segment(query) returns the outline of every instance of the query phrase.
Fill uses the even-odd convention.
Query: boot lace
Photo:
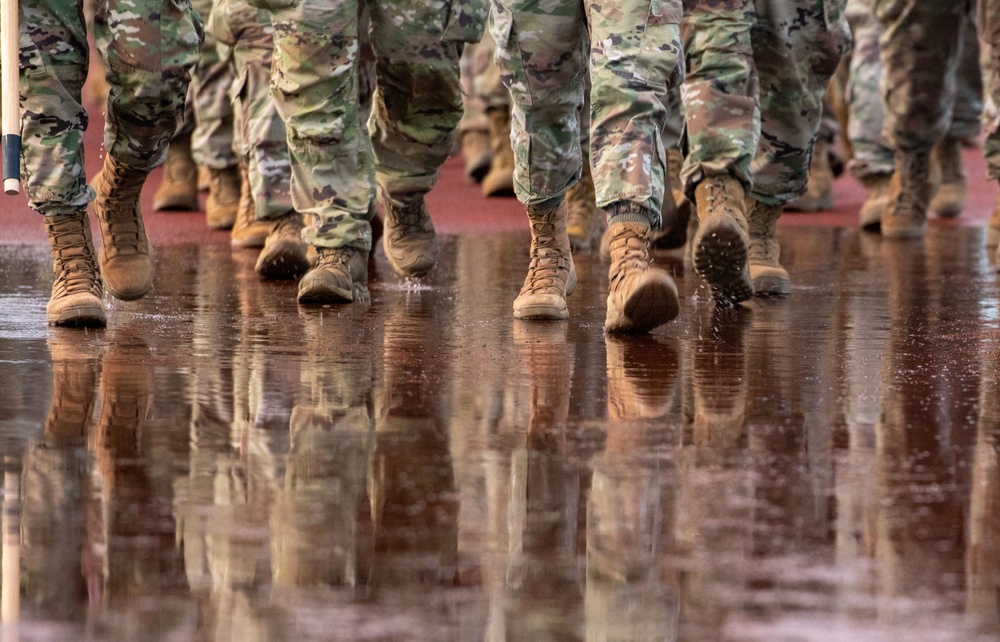
[[[610,240],[609,246],[612,258],[612,265],[616,268],[610,279],[610,289],[615,289],[620,282],[630,274],[647,269],[650,263],[648,251],[648,240],[650,236],[650,231],[647,227],[639,230],[637,226],[625,225],[618,230]]]
[[[111,247],[104,249],[109,257],[124,255],[146,253],[146,237],[139,207],[139,197],[147,172],[130,169],[109,159],[104,167],[98,186],[98,198],[101,216],[111,238]],[[105,173],[110,173],[110,177],[104,177]]]
[[[527,278],[521,293],[534,293],[555,288],[565,287],[569,274],[569,261],[560,248],[556,234],[556,228],[555,217],[558,209],[545,216],[531,222],[533,237],[530,255],[531,259]]]
[[[394,237],[403,237],[413,234],[426,232],[426,222],[428,218],[422,200],[409,204],[386,203],[387,217],[392,223]]]
[[[91,293],[98,297],[102,295],[98,264],[89,240],[82,227],[81,222],[74,221],[62,223],[49,223],[48,226],[55,254],[55,278],[53,286],[53,298],[80,293]]]

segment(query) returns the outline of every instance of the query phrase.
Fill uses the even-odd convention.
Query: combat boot
[[[609,290],[605,328],[606,332],[646,332],[675,318],[679,310],[677,290],[673,280],[665,270],[651,267],[649,258],[650,232],[648,225],[626,222],[612,224],[610,241],[611,265],[609,272]]]
[[[105,287],[114,297],[124,300],[134,300],[142,297],[152,289],[154,272],[153,254],[146,235],[139,202],[140,193],[149,171],[128,168],[107,154],[100,174],[92,184],[97,196],[93,203],[102,239],[102,246],[98,256]]]
[[[934,161],[940,173],[940,184],[930,204],[930,209],[943,218],[954,218],[960,215],[964,208],[966,189],[966,177],[963,170],[961,153],[962,147],[960,140],[951,136],[947,136],[936,144],[932,152]]]
[[[514,317],[522,319],[559,320],[569,318],[566,298],[575,288],[577,280],[567,230],[567,205],[564,201],[555,208],[543,212],[528,205],[527,210],[532,236],[529,268],[519,295],[513,303]]]
[[[347,302],[370,303],[370,295],[367,285],[367,274],[368,252],[349,246],[347,247],[329,248],[321,247],[317,248],[317,259],[315,267],[306,274],[299,283],[298,294],[298,303],[313,304]]]
[[[596,205],[596,196],[592,173],[589,164],[584,162],[581,180],[566,193],[567,213],[567,230],[572,251],[587,254],[598,244],[602,233],[602,224],[603,214]]]
[[[931,186],[929,180],[930,152],[904,152],[897,150],[895,154],[895,170],[890,183],[889,204],[882,218],[881,231],[883,236],[889,238],[920,238],[926,234],[927,227],[926,214],[930,198]]]
[[[172,141],[169,145],[166,159],[164,163],[161,183],[154,196],[153,207],[154,211],[170,210],[197,211],[199,207],[197,181],[197,168],[192,157],[189,137],[183,137]]]
[[[780,265],[780,247],[775,237],[777,221],[782,212],[782,206],[766,204],[752,197],[748,197],[749,270],[755,296],[788,296],[791,291],[791,284],[788,272]]]
[[[205,209],[207,226],[211,229],[220,230],[227,230],[232,228],[236,221],[241,195],[241,180],[240,171],[237,166],[220,169],[209,168],[210,177],[209,188],[209,195],[206,201]]]
[[[104,327],[107,321],[102,299],[103,291],[91,238],[90,224],[85,211],[78,211],[65,216],[45,217],[47,233],[54,261],[53,266],[54,279],[51,296],[46,309],[48,323],[59,326],[75,325],[93,327]]]
[[[888,173],[881,173],[865,176],[860,179],[867,191],[867,197],[860,209],[859,216],[859,223],[861,228],[868,231],[876,231],[880,229],[882,217],[889,205],[890,189],[892,174]]]
[[[746,193],[741,183],[733,177],[726,175],[707,177],[699,183],[695,191],[695,197],[698,221],[698,229],[693,238],[693,262],[696,269],[709,285],[717,304],[728,306],[750,298],[754,292],[748,269],[748,225],[746,219]]]
[[[480,184],[490,169],[493,156],[490,135],[487,130],[471,129],[461,133],[461,151],[464,162],[464,176],[469,183]]]
[[[405,201],[395,200],[380,189],[379,199],[384,217],[383,222],[383,248],[392,267],[400,276],[407,277],[422,276],[435,266],[439,252],[439,243],[430,217],[427,211],[423,195],[411,196]]]
[[[513,181],[514,165],[514,157],[511,140],[510,110],[508,106],[488,110],[490,138],[493,152],[491,165],[489,171],[484,177],[482,183],[482,190],[485,197],[507,197],[514,196],[514,185]]]
[[[308,248],[301,238],[303,226],[302,215],[294,211],[290,211],[269,221],[269,232],[255,267],[256,273],[264,279],[275,280],[296,279],[307,272],[311,266],[307,253]]]
[[[833,209],[832,188],[834,177],[834,172],[830,162],[830,154],[828,142],[822,139],[817,139],[814,145],[808,178],[806,193],[786,206],[787,211],[810,212],[827,211]]]
[[[990,216],[987,228],[987,237],[986,241],[987,247],[995,247],[1000,245],[1000,196],[998,196],[993,211]]]
[[[246,166],[241,164],[241,192],[237,216],[231,231],[231,246],[238,248],[263,248],[270,231],[270,226],[268,222],[263,220],[256,220],[256,211]]]

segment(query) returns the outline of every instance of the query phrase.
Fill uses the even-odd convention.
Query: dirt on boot
[[[47,320],[49,324],[60,326],[104,327],[107,322],[103,301],[103,288],[92,242],[90,224],[86,212],[81,210],[65,216],[45,217],[46,230],[53,258],[53,282],[51,296],[46,308]]]
[[[649,226],[636,223],[616,223],[610,226],[611,234],[610,243],[611,261],[605,330],[610,333],[646,332],[675,318],[679,311],[677,288],[673,280],[666,271],[651,266],[649,254],[650,240]]]
[[[519,295],[513,303],[514,318],[522,319],[551,320],[567,319],[569,315],[565,299],[576,286],[576,275],[566,226],[568,210],[565,201],[554,209],[543,211],[528,206],[527,211],[532,233],[529,268]]]
[[[105,286],[112,296],[124,300],[134,300],[142,297],[152,289],[154,273],[153,253],[146,234],[139,202],[140,193],[149,172],[127,167],[108,155],[105,159],[101,172],[92,185],[97,195],[93,205],[102,238],[102,245],[98,258]]]

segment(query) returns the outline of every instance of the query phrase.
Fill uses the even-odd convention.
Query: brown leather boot
[[[270,231],[270,226],[268,222],[263,220],[256,220],[255,204],[252,195],[246,166],[241,164],[241,192],[237,216],[231,231],[231,246],[238,248],[263,248]]]
[[[675,318],[680,310],[675,282],[666,271],[651,266],[649,254],[650,238],[650,227],[636,223],[616,223],[611,225],[609,287],[605,328],[606,332],[646,332]]]
[[[931,190],[929,175],[930,152],[904,152],[897,150],[895,154],[895,171],[890,182],[889,205],[883,216],[881,224],[881,233],[886,238],[921,238],[926,234],[927,226],[926,214],[930,200]]]
[[[467,181],[476,184],[481,183],[490,169],[493,155],[490,136],[487,130],[472,129],[461,132],[461,151],[464,162],[464,174]]]
[[[197,211],[199,207],[197,183],[197,168],[192,157],[189,137],[183,137],[171,141],[163,167],[162,180],[154,196],[153,203],[154,211],[172,210],[191,211]]]
[[[964,208],[966,191],[966,178],[962,164],[962,144],[960,140],[951,136],[947,136],[936,144],[932,152],[933,158],[940,172],[940,184],[930,203],[930,209],[943,218],[954,218],[959,216]]]
[[[53,268],[54,277],[51,296],[46,308],[48,324],[60,326],[104,327],[107,321],[102,299],[103,293],[99,271],[92,244],[90,225],[86,212],[81,210],[69,215],[44,218],[54,263]]]
[[[107,154],[100,174],[92,183],[97,196],[93,203],[102,239],[102,246],[99,253],[100,268],[106,288],[114,297],[124,300],[134,300],[142,297],[152,289],[154,272],[153,252],[146,236],[139,200],[140,194],[148,172],[127,167]]]
[[[776,238],[776,223],[782,212],[782,206],[765,204],[750,196],[748,200],[749,270],[755,296],[788,296],[791,291],[791,283],[788,273],[780,264],[780,248]]]
[[[351,247],[329,248],[319,247],[317,251],[317,259],[315,267],[306,274],[299,283],[298,296],[299,303],[308,304],[318,304],[346,302],[370,303],[370,295],[367,285],[367,268],[369,252]]]
[[[698,222],[698,229],[693,239],[693,261],[696,269],[709,285],[717,304],[728,306],[750,298],[754,292],[748,269],[749,238],[746,217],[745,191],[739,180],[727,175],[707,177],[700,182],[695,191]]]
[[[600,240],[602,232],[604,213],[596,206],[596,196],[592,173],[589,163],[584,162],[581,180],[566,193],[567,212],[567,230],[572,251],[583,254],[588,254],[596,247]]]
[[[378,199],[384,216],[383,223],[384,227],[382,240],[385,253],[392,267],[400,276],[407,277],[422,276],[435,266],[439,252],[439,243],[422,194],[409,198],[405,201],[393,199],[379,189]]]
[[[262,278],[272,280],[296,279],[307,272],[311,266],[307,253],[308,246],[301,238],[303,226],[302,215],[293,210],[281,216],[269,221],[270,229],[263,248],[256,263],[255,270]]]
[[[514,317],[522,319],[557,320],[569,318],[566,298],[575,288],[577,280],[566,226],[567,206],[564,200],[558,207],[545,211],[528,206],[527,210],[532,236],[529,268],[519,295],[513,303]]]
[[[487,113],[493,156],[490,170],[484,177],[482,183],[483,195],[489,197],[509,197],[514,196],[513,174],[514,170],[514,158],[511,139],[510,111],[508,107],[490,109]]]
[[[889,196],[892,174],[871,174],[860,179],[867,190],[867,196],[859,212],[859,222],[862,229],[869,231],[876,231],[880,229],[882,217],[889,204]]]
[[[205,208],[207,225],[210,229],[223,230],[231,229],[235,223],[239,206],[241,193],[241,177],[239,167],[235,166],[222,169],[209,169],[210,176],[209,193]]]

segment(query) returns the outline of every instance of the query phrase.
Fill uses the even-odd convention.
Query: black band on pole
[[[3,176],[4,180],[11,179],[20,179],[21,136],[12,134],[2,136]]]

